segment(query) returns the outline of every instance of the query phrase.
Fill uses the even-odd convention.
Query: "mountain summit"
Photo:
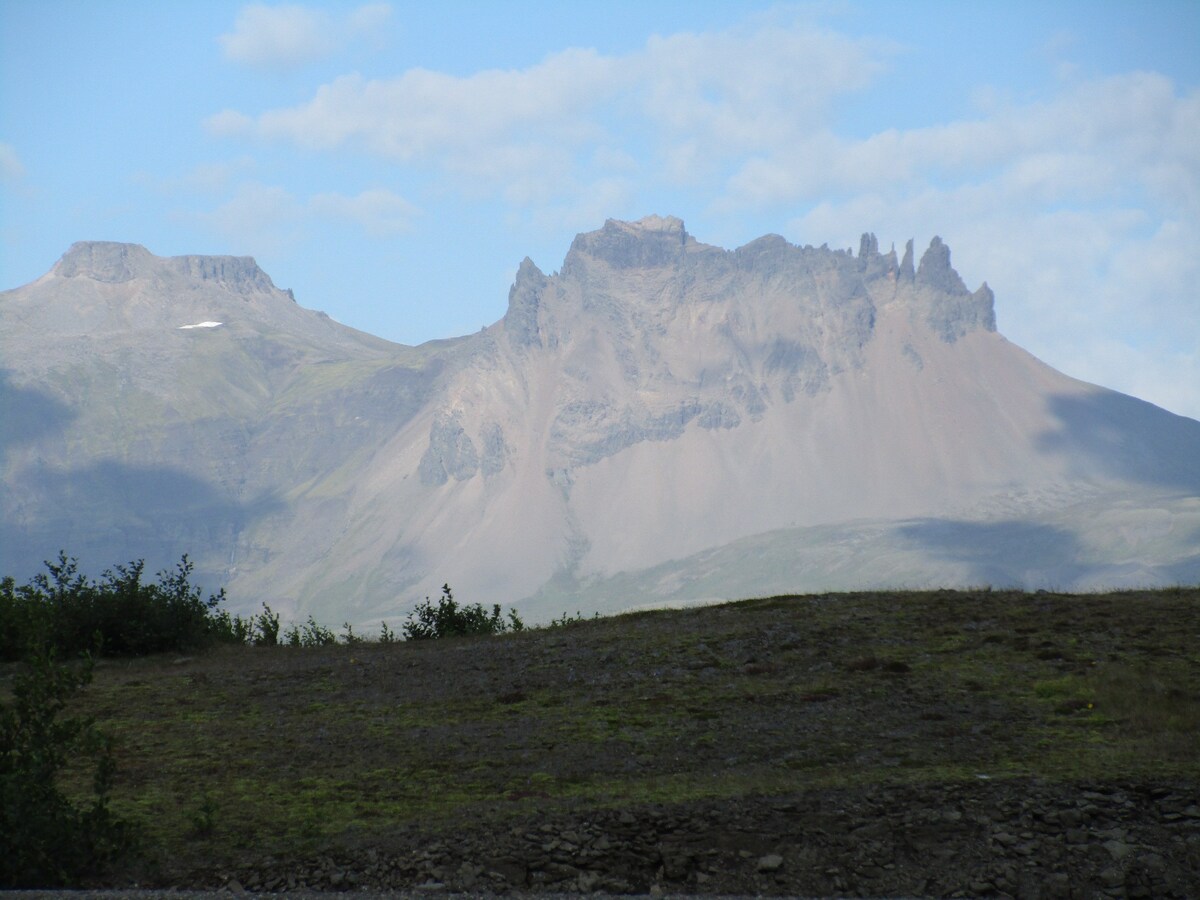
[[[51,274],[64,278],[80,277],[107,283],[124,283],[140,278],[179,279],[215,283],[230,291],[243,294],[276,291],[273,283],[252,258],[224,256],[186,256],[167,258],[156,257],[140,245],[98,241],[74,243],[53,268]]]
[[[246,257],[156,257],[134,244],[76,243],[46,277],[0,296],[5,431],[2,569],[23,576],[62,546],[96,567],[137,555],[164,564],[185,551],[249,610],[264,600],[290,614],[357,622],[399,615],[446,580],[468,599],[517,604],[533,619],[573,610],[835,588],[980,584],[1077,588],[1200,581],[1200,423],[1057,373],[997,334],[992,290],[964,286],[940,237],[916,260],[911,240],[900,258],[865,233],[857,251],[795,246],[772,234],[730,251],[698,242],[677,218],[653,216],[577,236],[557,274],[547,275],[528,258],[519,265],[503,319],[476,335],[414,347],[387,344],[304,309]]]

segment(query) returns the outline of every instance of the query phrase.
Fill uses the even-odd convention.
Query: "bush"
[[[284,642],[290,647],[315,647],[331,645],[337,642],[335,634],[329,629],[317,623],[311,614],[304,625],[300,626],[292,625],[287,629]]]
[[[22,671],[14,677],[11,704],[0,702],[0,888],[38,888],[70,886],[99,873],[135,846],[134,827],[113,814],[108,805],[114,765],[108,741],[87,718],[58,719],[68,700],[92,680],[91,657],[74,666],[57,663],[53,651],[44,647],[30,650]],[[88,806],[78,807],[65,797],[58,784],[63,768],[90,758],[96,762],[92,782],[94,797]]]
[[[494,604],[490,613],[480,604],[460,605],[455,601],[450,587],[446,583],[436,606],[431,603],[428,597],[416,606],[403,627],[404,637],[409,640],[435,639],[454,636],[499,634],[508,631],[521,631],[525,626],[514,609],[510,609],[506,620],[502,617],[500,604]]]
[[[242,642],[248,642],[256,646],[278,646],[280,636],[280,616],[276,613],[264,601],[263,605],[263,612],[251,617],[248,623],[247,634]]]
[[[48,573],[39,573],[28,584],[19,586],[8,577],[0,585],[0,659],[21,659],[32,646],[49,646],[65,658],[92,651],[108,656],[131,656],[191,650],[215,642],[245,640],[246,623],[217,609],[225,599],[224,590],[203,600],[201,591],[188,582],[194,567],[185,554],[174,570],[159,572],[157,584],[143,584],[144,561],[139,560],[104,571],[99,581],[89,580],[77,571],[77,561],[60,552],[57,562],[46,562]]]

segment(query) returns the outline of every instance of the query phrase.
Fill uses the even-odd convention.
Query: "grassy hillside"
[[[496,637],[308,648],[223,647],[195,657],[102,661],[78,706],[114,737],[119,771],[114,808],[145,824],[146,858],[117,880],[168,885],[323,886],[411,887],[428,882],[454,887],[720,891],[933,893],[977,883],[1015,892],[1031,859],[1050,859],[1040,844],[1022,855],[1012,848],[1048,836],[1059,872],[1081,871],[1161,893],[1200,886],[1200,588],[1087,596],[990,592],[879,593],[776,598],[682,611],[642,613]],[[909,836],[929,833],[925,814],[955,828],[930,843],[966,842],[952,858],[933,858]],[[1075,814],[1089,806],[1111,811],[1109,833]],[[1075,857],[1065,836],[1071,826],[1088,829]],[[888,862],[860,860],[863,847],[877,845]],[[837,843],[874,822],[883,833]],[[1015,803],[1012,823],[986,817]]]

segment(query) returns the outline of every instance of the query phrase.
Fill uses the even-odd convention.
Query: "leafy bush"
[[[409,640],[435,639],[454,636],[499,634],[508,631],[520,631],[524,629],[524,624],[515,611],[511,608],[506,619],[502,617],[500,604],[494,604],[490,613],[480,604],[460,605],[455,601],[450,587],[447,583],[442,589],[442,595],[435,606],[427,598],[416,606],[403,627],[404,637]]]
[[[115,767],[108,742],[89,719],[59,717],[69,699],[92,680],[91,657],[74,666],[57,663],[53,651],[43,647],[30,650],[22,671],[14,677],[11,703],[0,703],[0,855],[0,888],[38,888],[74,885],[95,874],[135,847],[134,827],[111,812],[108,802]],[[59,777],[64,768],[90,758],[95,761],[91,804],[79,808],[60,792]]]
[[[288,647],[315,647],[331,645],[337,642],[335,634],[328,628],[317,623],[311,614],[303,626],[290,625],[286,632],[284,641]]]
[[[256,646],[275,646],[279,645],[280,627],[280,616],[276,613],[264,601],[263,605],[263,612],[250,617],[246,636],[243,642],[248,642]]]
[[[48,573],[39,573],[27,584],[19,586],[9,577],[0,582],[0,659],[20,659],[33,646],[49,646],[66,658],[93,651],[108,656],[132,656],[194,649],[212,642],[245,640],[246,623],[217,609],[225,599],[224,590],[203,600],[201,590],[188,582],[194,567],[185,554],[175,569],[159,572],[157,584],[143,584],[144,562],[139,560],[104,571],[99,581],[90,580],[77,571],[77,561],[60,552],[57,562],[46,562]]]

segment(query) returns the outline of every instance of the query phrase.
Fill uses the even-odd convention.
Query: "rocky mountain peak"
[[[84,241],[73,244],[52,269],[53,274],[66,278],[82,277],[105,283],[122,283],[141,278],[180,277],[194,281],[213,282],[236,293],[244,294],[277,290],[270,278],[251,257],[189,255],[165,258],[156,256],[139,244],[102,241]]]
[[[995,331],[994,294],[985,283],[972,294],[950,263],[950,248],[936,235],[921,259],[914,278],[919,297],[923,297],[927,311],[926,322],[944,340],[951,343],[973,330]],[[906,253],[905,261],[910,262],[910,254]]]
[[[504,318],[504,328],[515,346],[532,346],[541,344],[538,320],[538,312],[541,300],[541,296],[547,285],[548,279],[530,258],[526,257],[521,263],[508,297],[508,309]]]
[[[680,259],[690,238],[685,229],[683,221],[675,217],[651,215],[634,222],[627,222],[609,219],[600,230],[578,235],[571,245],[562,272],[566,274],[582,263],[581,256],[601,261],[616,269],[652,268],[670,265]]]
[[[898,277],[902,280],[912,282],[915,278],[914,253],[914,241],[910,238],[906,243],[904,255],[901,261]]]
[[[920,261],[916,274],[917,282],[951,294],[969,294],[969,291],[959,275],[950,265],[950,249],[939,236],[935,236]]]
[[[52,269],[53,273],[61,277],[85,277],[105,283],[122,283],[148,273],[154,265],[157,258],[141,245],[106,241],[82,241],[73,244]]]
[[[872,233],[864,233],[861,237],[858,259],[858,270],[863,273],[864,279],[869,281],[880,276],[890,274],[894,275],[898,270],[896,255],[894,249],[885,254],[880,253],[876,236]]]

